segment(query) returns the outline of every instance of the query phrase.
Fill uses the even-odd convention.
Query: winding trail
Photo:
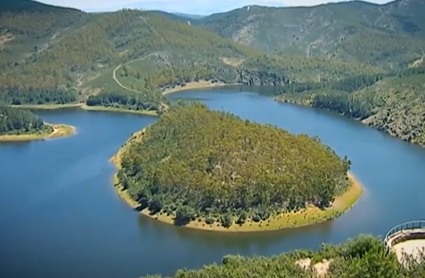
[[[122,88],[126,90],[138,93],[142,93],[138,91],[127,87],[122,84],[117,78],[116,75],[116,71],[120,69],[122,66],[123,65],[119,65],[119,66],[115,68],[113,72],[113,76],[112,76],[116,83]]]
[[[137,93],[142,94],[142,93],[136,90],[129,88],[124,85],[117,79],[116,75],[116,71],[120,69],[122,66],[121,64],[114,69],[112,76],[114,80],[119,86],[125,90],[130,91]],[[162,102],[159,102],[161,106],[168,110],[169,106]]]

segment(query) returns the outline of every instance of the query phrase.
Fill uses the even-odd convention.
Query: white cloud
[[[116,10],[124,7],[154,9],[158,9],[176,12],[193,13],[207,13],[223,11],[251,4],[285,6],[309,6],[338,1],[328,0],[220,0],[139,0],[121,0],[118,5],[117,0],[72,0],[72,5],[70,0],[40,0],[42,2],[55,5],[72,7],[88,11],[96,10],[97,11]],[[371,0],[375,3],[384,3],[389,2],[388,0]]]

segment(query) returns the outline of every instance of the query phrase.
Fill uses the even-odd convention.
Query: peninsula
[[[241,119],[229,113],[209,111],[204,104],[197,103],[189,104],[182,103],[174,106],[154,124],[134,134],[112,159],[119,171],[114,178],[114,184],[119,194],[126,202],[146,215],[163,222],[192,228],[217,231],[242,232],[275,230],[309,225],[336,218],[354,205],[362,192],[362,187],[349,172],[350,162],[347,158],[340,159],[333,151],[318,140],[304,135],[294,136],[285,131],[269,125],[262,125]]]
[[[30,111],[25,109],[21,109],[3,106],[0,106],[0,142],[27,141],[35,141],[50,138],[66,137],[75,134],[76,130],[73,126],[58,124],[50,124],[44,122]]]

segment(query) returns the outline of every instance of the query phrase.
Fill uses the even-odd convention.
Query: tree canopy
[[[198,270],[192,270],[184,269],[178,270],[173,277],[186,278],[249,278],[253,277],[272,278],[315,278],[319,277],[340,278],[365,277],[376,278],[405,278],[424,277],[425,273],[425,262],[418,263],[413,259],[406,257],[406,267],[401,266],[397,259],[395,253],[385,250],[382,241],[378,238],[368,235],[362,235],[338,245],[323,244],[319,251],[315,252],[308,250],[298,250],[269,257],[248,257],[229,255],[224,257],[221,264],[217,264],[207,265]],[[163,276],[157,275],[150,275],[143,278],[160,278]]]
[[[241,221],[249,216],[254,221],[265,220],[274,215],[305,208],[310,205],[325,208],[329,206],[336,196],[346,191],[348,187],[347,172],[351,164],[346,158],[342,159],[332,150],[317,139],[302,135],[295,136],[276,127],[254,123],[228,113],[208,110],[205,105],[197,103],[189,104],[175,105],[154,124],[147,128],[141,140],[130,142],[122,156],[122,168],[118,175],[122,184],[133,199],[139,202],[142,208],[148,208],[152,214],[163,212],[171,214],[183,222],[199,217],[209,218],[214,217],[224,225],[232,226],[235,216]]]
[[[9,134],[21,134],[35,132],[43,130],[51,129],[51,127],[45,125],[41,119],[36,116],[30,111],[22,109],[8,107],[0,105],[0,135]]]

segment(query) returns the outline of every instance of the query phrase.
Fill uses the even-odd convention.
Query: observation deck
[[[418,261],[425,258],[425,238],[425,220],[418,220],[416,221],[406,222],[398,225],[392,228],[386,235],[384,239],[384,242],[387,248],[396,252],[398,260],[401,263],[405,262],[405,255],[411,256]]]

